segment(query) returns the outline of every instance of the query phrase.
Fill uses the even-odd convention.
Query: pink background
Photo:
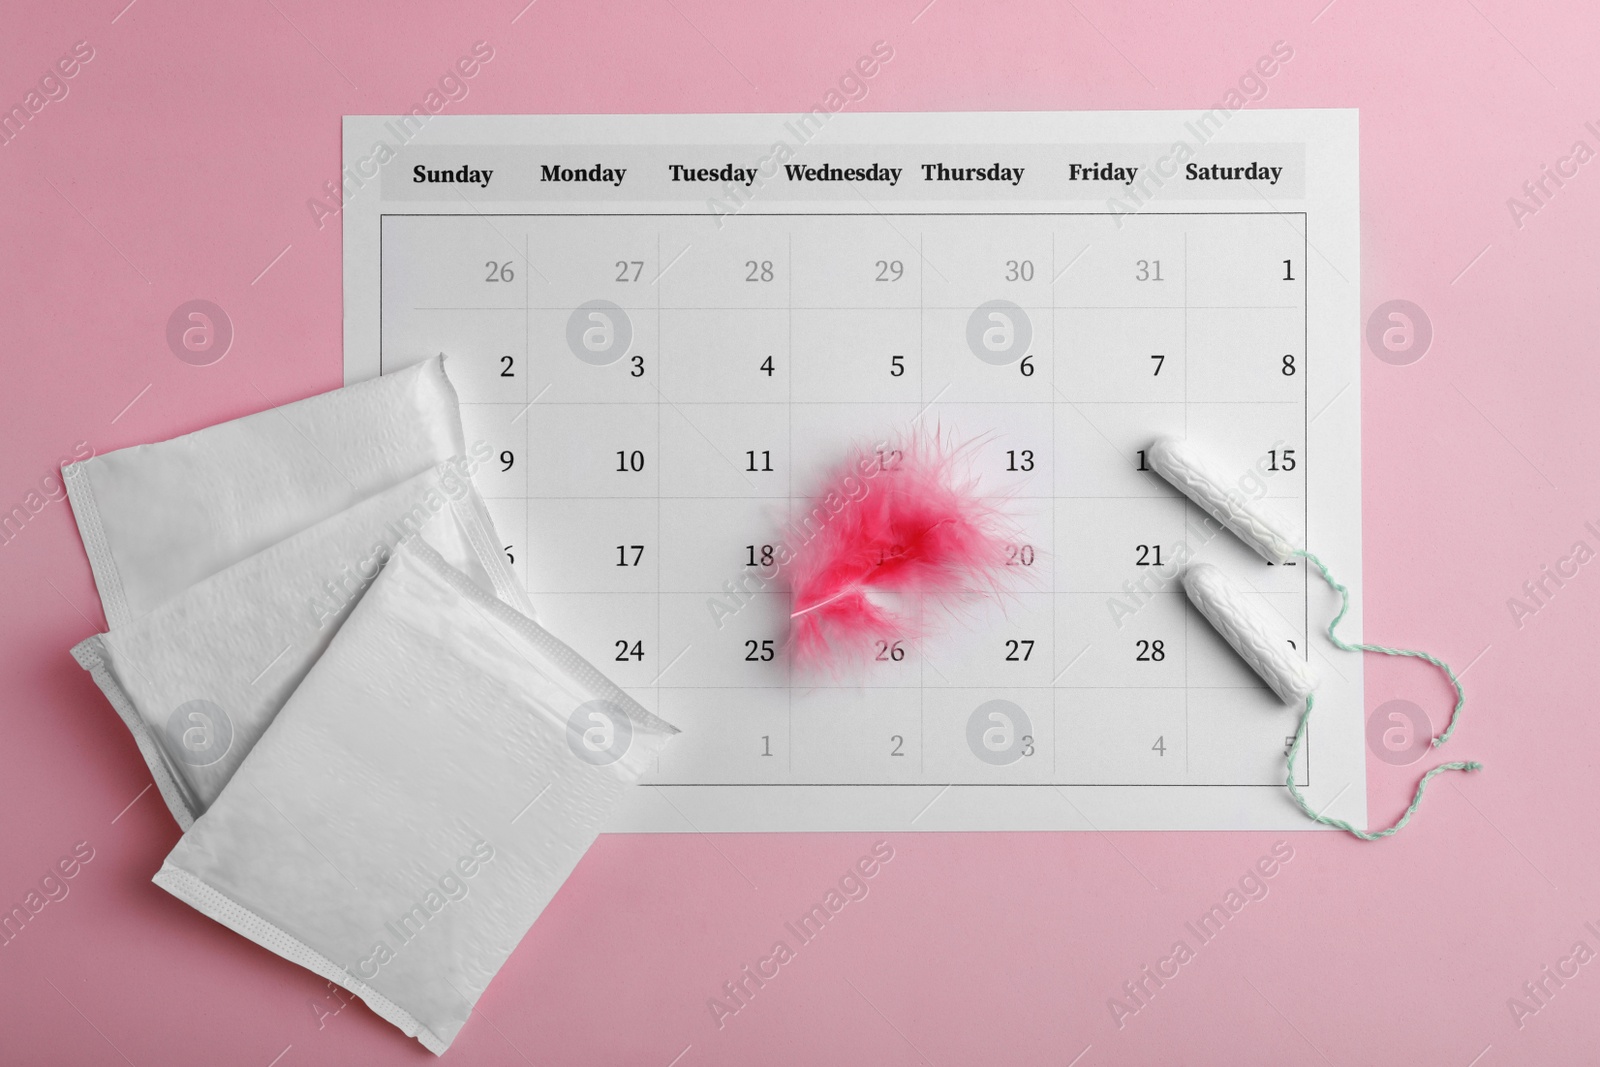
[[[340,115],[404,112],[478,39],[496,51],[453,112],[805,111],[879,38],[896,51],[857,110],[1208,108],[1280,39],[1295,49],[1260,106],[1361,108],[1364,314],[1395,297],[1422,305],[1436,333],[1425,359],[1402,367],[1362,354],[1367,635],[1468,663],[1471,704],[1449,758],[1482,758],[1485,773],[1441,779],[1411,831],[1376,846],[1333,835],[1185,834],[895,835],[895,858],[825,932],[719,1031],[705,1003],[872,845],[866,835],[602,838],[489,990],[449,1055],[459,1063],[1152,1063],[1496,1064],[1593,1060],[1600,1035],[1600,962],[1586,964],[1519,1028],[1506,1001],[1598,929],[1594,686],[1599,563],[1585,568],[1519,628],[1506,601],[1600,522],[1595,421],[1596,255],[1600,162],[1591,162],[1518,228],[1505,201],[1591,133],[1598,34],[1585,4],[1491,0],[1388,4],[1350,0],[1159,6],[1102,0],[1004,5],[964,0],[764,5],[675,0],[393,4],[359,13],[308,0],[10,3],[0,35],[0,106],[15,103],[80,39],[95,56],[0,155],[0,316],[5,340],[0,512],[19,504],[81,439],[99,452],[162,438],[341,384],[341,250],[337,224],[318,231],[305,202],[340,170]],[[0,956],[0,1059],[17,1063],[425,1063],[427,1053],[356,1003],[342,1009],[321,980],[211,923],[148,882],[178,834],[125,730],[66,649],[104,624],[67,504],[51,501],[0,552],[0,713],[0,903],[9,909],[80,840],[95,856]],[[1295,849],[1263,900],[1249,905],[1119,1030],[1106,1003],[1177,940],[1280,837]],[[166,318],[182,302],[202,296],[224,307],[237,333],[226,359],[194,368],[167,350]],[[1411,698],[1442,723],[1447,691],[1420,663],[1368,662],[1367,707]],[[1397,814],[1419,769],[1370,761],[1373,823]]]

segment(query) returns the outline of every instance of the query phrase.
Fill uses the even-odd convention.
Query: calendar
[[[1303,565],[1269,566],[1147,470],[1143,449],[1160,434],[1185,435],[1234,475],[1239,491],[1295,519],[1311,548],[1360,587],[1358,128],[1354,111],[1224,111],[1201,112],[560,116],[347,117],[344,130],[345,377],[353,383],[445,352],[469,439],[487,458],[475,476],[507,553],[543,624],[682,733],[660,756],[613,829],[648,832],[1310,828],[1284,790],[1286,749],[1297,721],[1188,603],[1179,580],[1184,562],[1215,562],[1287,625],[1322,680],[1297,778],[1314,808],[1365,825],[1362,663],[1325,639],[1337,600]],[[886,447],[918,426],[972,443],[973,470],[1015,524],[1007,595],[961,606],[947,625],[838,677],[799,674],[784,655],[792,602],[773,555],[802,531],[811,495],[853,447]],[[1341,634],[1360,634],[1359,600]]]

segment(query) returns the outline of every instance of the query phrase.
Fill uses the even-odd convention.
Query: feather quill
[[[843,663],[871,658],[877,641],[892,643],[921,637],[926,613],[920,610],[925,597],[944,601],[1000,592],[1014,527],[992,499],[983,497],[970,460],[976,441],[960,444],[940,430],[914,430],[889,447],[881,446],[870,452],[859,446],[829,477],[828,490],[814,500],[807,515],[828,517],[815,534],[795,551],[789,567],[792,602],[789,652],[799,670],[838,669]],[[913,616],[891,609],[908,600],[918,607]]]

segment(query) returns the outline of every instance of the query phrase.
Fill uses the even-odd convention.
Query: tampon
[[[1308,695],[1318,684],[1317,677],[1282,623],[1252,601],[1217,566],[1195,563],[1185,570],[1183,582],[1188,597],[1197,609],[1282,700],[1291,705],[1303,705]]]
[[[1150,467],[1266,559],[1280,565],[1289,561],[1300,546],[1300,534],[1293,525],[1258,501],[1247,498],[1185,440],[1170,435],[1155,440],[1146,450],[1146,458]]]

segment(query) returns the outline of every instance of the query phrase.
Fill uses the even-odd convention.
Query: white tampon
[[[1300,546],[1300,535],[1295,526],[1258,501],[1249,499],[1185,440],[1170,435],[1155,440],[1145,452],[1150,467],[1266,559],[1280,565],[1286,563]]]
[[[1307,696],[1318,684],[1318,679],[1286,628],[1279,621],[1252,601],[1217,567],[1209,564],[1193,564],[1185,570],[1183,582],[1188,597],[1197,609],[1282,700],[1291,705],[1303,705]]]

